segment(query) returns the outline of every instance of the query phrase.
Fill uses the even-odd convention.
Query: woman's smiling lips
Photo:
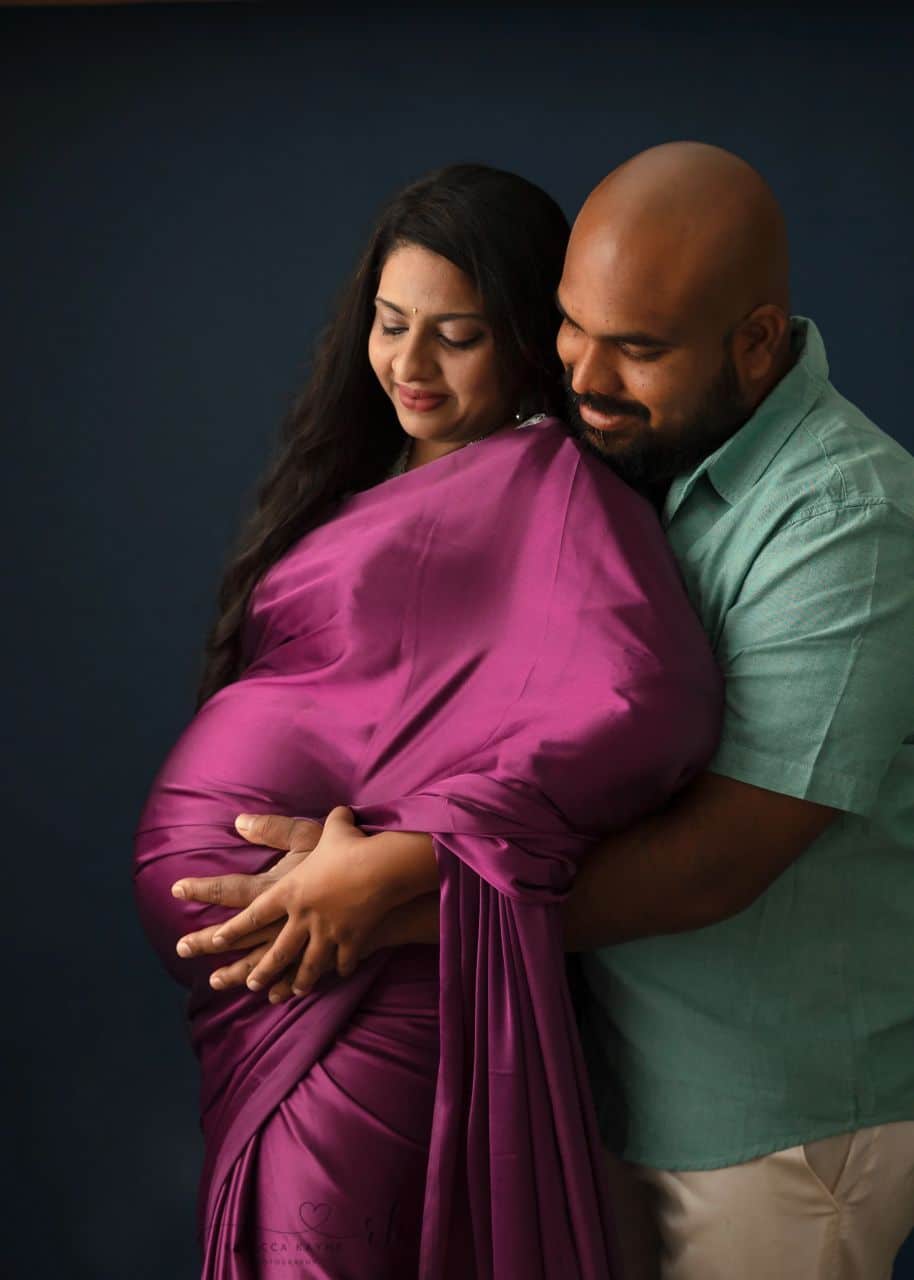
[[[409,410],[417,412],[424,412],[432,410],[440,406],[447,399],[447,395],[434,395],[424,392],[416,392],[402,384],[396,384],[396,388],[401,404]]]

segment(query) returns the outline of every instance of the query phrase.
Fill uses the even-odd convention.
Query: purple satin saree
[[[595,839],[657,808],[711,758],[720,722],[721,680],[653,510],[549,418],[510,429],[346,499],[335,519],[305,536],[267,573],[254,593],[244,635],[246,671],[200,710],[163,763],[140,820],[135,854],[135,890],[144,927],[173,977],[190,988],[188,1016],[201,1071],[205,1162],[198,1201],[207,1280],[251,1280],[288,1266],[309,1277],[420,1280],[617,1280],[611,1210],[604,1200],[599,1139],[565,979],[558,907]],[[177,936],[235,913],[172,899],[169,885],[179,877],[263,870],[278,856],[245,843],[232,829],[238,811],[322,816],[339,803],[350,804],[364,830],[410,829],[433,835],[441,882],[441,949],[417,946],[376,953],[347,980],[328,974],[306,998],[271,1007],[262,993],[212,991],[206,978],[225,956],[182,961],[173,952]]]

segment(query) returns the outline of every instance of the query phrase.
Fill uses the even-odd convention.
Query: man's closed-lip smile
[[[629,426],[638,421],[635,414],[604,414],[583,403],[578,408],[582,420],[595,430],[604,431],[613,431]]]

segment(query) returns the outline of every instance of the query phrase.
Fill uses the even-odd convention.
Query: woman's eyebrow
[[[471,312],[450,312],[431,315],[430,319],[438,321],[444,321],[458,319],[475,319],[483,322],[485,318],[481,313]],[[375,301],[384,305],[399,315],[407,316],[408,312],[390,301],[378,295]]]

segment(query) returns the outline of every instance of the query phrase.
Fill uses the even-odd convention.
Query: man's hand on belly
[[[236,831],[252,844],[284,851],[284,855],[268,871],[254,875],[233,874],[224,876],[181,879],[171,886],[173,895],[186,900],[238,909],[246,907],[301,863],[316,846],[323,829],[322,824],[305,819],[273,815],[242,815],[236,819]],[[180,938],[177,945],[178,954],[185,958],[193,955],[218,953],[227,950],[248,952],[243,958],[210,974],[210,985],[220,990],[242,985],[278,936],[283,926],[280,920],[238,938],[231,947],[212,941],[222,925],[215,925]],[[298,961],[289,966],[287,974],[270,989],[269,998],[273,1003],[288,997],[292,991],[292,980]]]

